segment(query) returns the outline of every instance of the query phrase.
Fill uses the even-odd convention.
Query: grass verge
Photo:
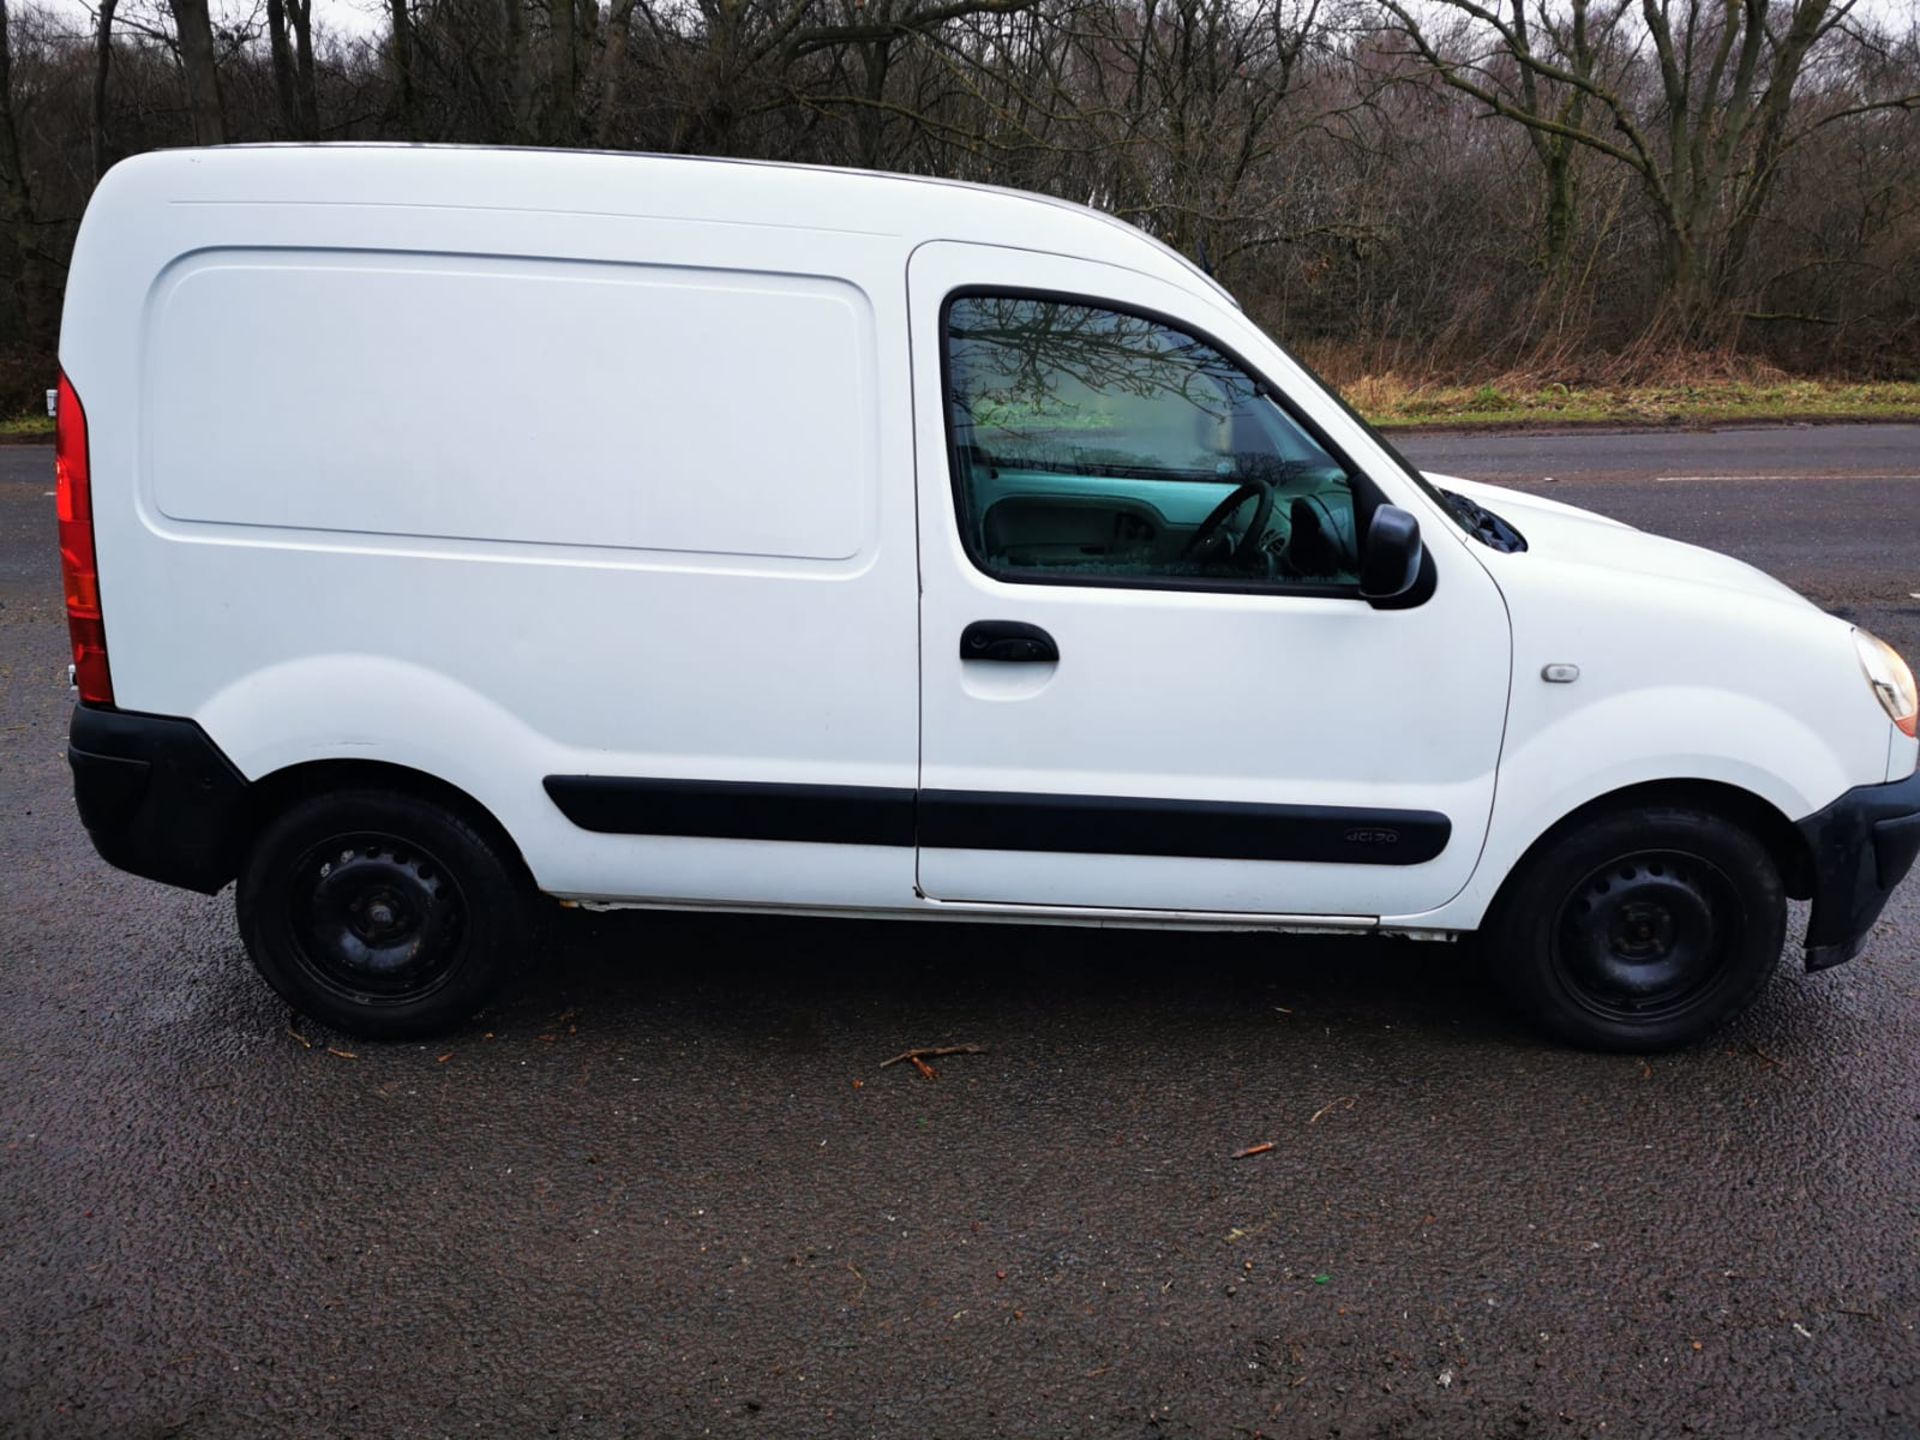
[[[51,441],[54,435],[54,421],[49,417],[42,415],[27,415],[17,417],[0,419],[0,440],[18,440]]]
[[[1627,386],[1507,385],[1498,382],[1469,387],[1410,384],[1388,375],[1364,377],[1344,387],[1347,399],[1382,428],[1430,425],[1535,427],[1560,424],[1671,425],[1736,423],[1741,421],[1920,420],[1920,382],[1849,383],[1807,380]]]
[[[1920,421],[1920,382],[1843,382],[1804,380],[1749,382],[1730,380],[1686,384],[1614,386],[1502,381],[1454,387],[1408,381],[1390,374],[1364,376],[1340,387],[1347,400],[1383,429],[1440,426],[1529,428],[1559,425],[1699,425],[1762,421]],[[43,415],[30,414],[0,421],[0,442],[51,442],[55,430],[52,419]]]

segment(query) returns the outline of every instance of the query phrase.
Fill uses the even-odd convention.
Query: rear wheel
[[[452,810],[413,795],[377,790],[349,790],[302,800],[262,828],[239,880],[236,903],[242,937],[261,975],[294,1008],[348,1033],[371,1039],[397,1039],[434,1034],[460,1024],[488,999],[524,947],[526,902],[524,881],[497,843]]]
[[[1780,956],[1785,932],[1785,892],[1767,848],[1747,831],[1709,812],[1680,806],[1649,806],[1609,813],[1548,840],[1510,877],[1485,929],[1485,952],[1495,976],[1523,1013],[1548,1033],[1576,1045],[1606,1050],[1647,1051],[1677,1047],[1700,1038],[1748,1007],[1768,982]]]

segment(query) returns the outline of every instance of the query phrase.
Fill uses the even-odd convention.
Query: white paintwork
[[[223,248],[198,251],[169,267],[149,301],[141,470],[150,512],[169,521],[312,531],[347,537],[415,537],[852,562],[868,547],[878,497],[876,332],[863,290],[838,279],[687,267],[394,253]],[[260,364],[257,316],[321,354],[362,351],[378,364]],[[299,414],[327,418],[292,448],[278,422]],[[751,397],[755,424],[727,423],[721,406]],[[766,463],[770,435],[786,444],[780,465]]]
[[[1511,666],[1502,598],[1456,528],[1440,520],[1424,527],[1440,576],[1433,598],[1409,610],[1375,610],[1360,599],[1007,583],[976,569],[961,547],[949,480],[941,394],[938,384],[916,386],[922,568],[922,784],[928,788],[1435,810],[1453,818],[1453,837],[1438,860],[1406,867],[923,848],[920,887],[939,899],[1094,907],[1141,905],[1199,911],[1392,914],[1437,908],[1463,889],[1474,867],[1491,805]],[[941,301],[959,286],[1029,287],[1174,315],[1253,365],[1371,473],[1395,504],[1424,506],[1420,490],[1378,453],[1370,438],[1235,307],[1145,275],[1071,258],[936,241],[916,249],[908,271],[915,374],[939,376]],[[966,623],[987,618],[1037,623],[1058,641],[1060,665],[1009,667],[959,659],[957,642]]]
[[[1539,499],[1452,481],[1517,524],[1533,548],[1509,557],[1466,539],[1373,441],[1195,268],[1138,232],[1094,211],[1008,192],[851,172],[635,156],[357,146],[166,151],[116,165],[94,195],[73,256],[60,356],[89,416],[97,549],[114,685],[122,708],[195,718],[249,778],[319,758],[382,760],[436,774],[472,795],[508,828],[545,890],[590,902],[1206,927],[1470,929],[1527,845],[1575,806],[1625,785],[1665,778],[1721,780],[1799,818],[1851,787],[1910,773],[1916,755],[1866,690],[1846,628],[1747,566]],[[985,283],[1051,288],[1165,312],[1245,356],[1420,522],[1441,582],[1428,604],[1396,613],[1345,600],[1010,585],[976,572],[960,549],[946,466],[934,316],[947,289]],[[550,772],[1441,808],[1455,839],[1437,861],[1399,868],[945,852],[910,849],[593,835],[566,822],[540,787]],[[960,626],[976,618],[1036,620],[1060,641],[1057,672],[967,676],[954,651]],[[1545,684],[1546,664],[1578,664],[1577,683]]]
[[[1896,731],[1877,704],[1861,705],[1863,686],[1848,627],[1761,572],[1727,556],[1635,530],[1563,503],[1436,475],[1432,479],[1496,509],[1526,534],[1529,550],[1509,556],[1486,550],[1484,562],[1506,596],[1512,622],[1515,681],[1488,844],[1471,884],[1447,906],[1394,921],[1460,929],[1477,923],[1506,873],[1538,835],[1581,804],[1632,785],[1675,777],[1722,782],[1754,794],[1794,820],[1822,807],[1851,787],[1903,777],[1915,768],[1914,744]],[[1569,686],[1536,679],[1545,664],[1578,662],[1581,678]]]

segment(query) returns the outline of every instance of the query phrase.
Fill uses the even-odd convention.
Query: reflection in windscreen
[[[951,303],[947,331],[950,408],[956,464],[971,542],[993,568],[1166,578],[1347,582],[1353,574],[1351,486],[1346,472],[1235,361],[1199,338],[1153,318],[1099,307],[1018,296],[969,296]]]

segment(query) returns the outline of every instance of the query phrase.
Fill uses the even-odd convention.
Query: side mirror
[[[1417,518],[1405,509],[1383,503],[1373,513],[1361,552],[1359,580],[1361,597],[1374,603],[1398,599],[1412,590],[1419,577],[1424,554]]]

